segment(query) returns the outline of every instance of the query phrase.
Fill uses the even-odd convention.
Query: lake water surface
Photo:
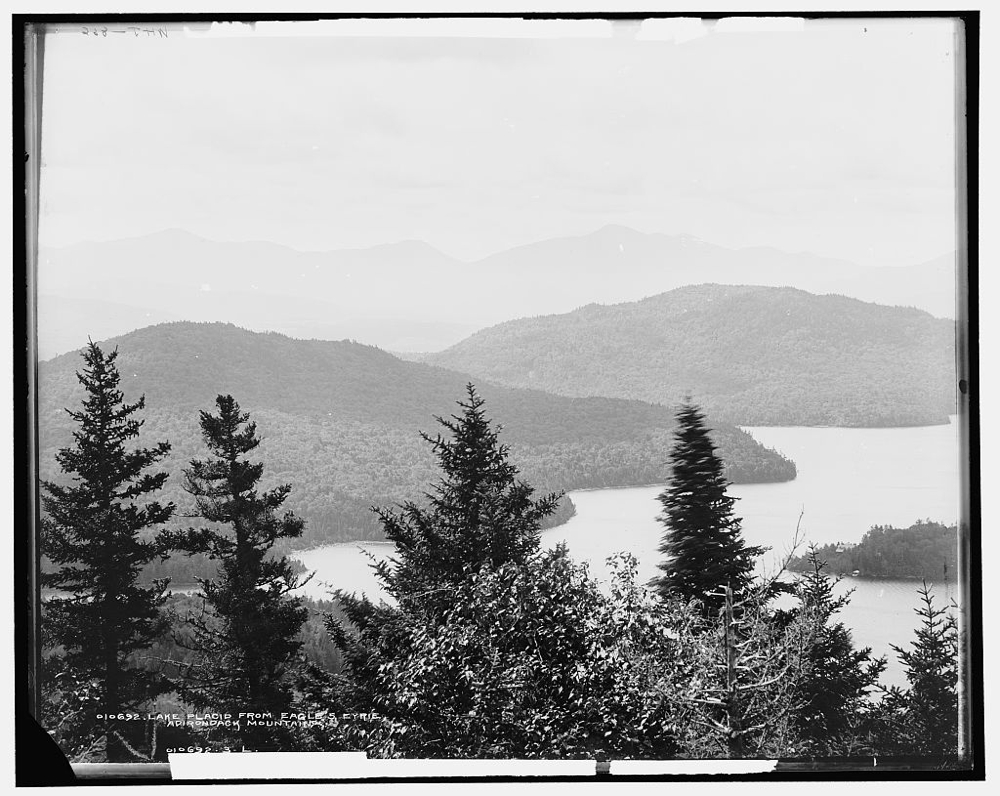
[[[799,474],[793,482],[731,486],[746,543],[770,546],[763,568],[773,570],[792,544],[800,511],[802,536],[816,543],[857,542],[873,524],[907,527],[920,518],[953,524],[959,517],[959,447],[957,425],[895,429],[783,428],[746,428],[760,442],[795,460]],[[663,528],[656,518],[661,508],[656,498],[663,486],[580,491],[569,493],[578,512],[567,524],[542,532],[542,545],[548,548],[564,541],[575,559],[588,561],[596,578],[607,579],[606,557],[623,550],[634,554],[642,581],[655,576],[660,555],[657,550]],[[876,654],[890,658],[885,682],[905,685],[903,674],[889,645],[909,646],[918,621],[913,609],[919,605],[915,582],[848,579],[841,583],[840,590],[855,589],[850,605],[840,614],[860,646],[871,646]],[[305,591],[315,597],[327,597],[330,587],[365,593],[374,598],[383,595],[362,550],[382,558],[392,555],[392,546],[381,542],[331,545],[295,554],[316,575]],[[945,605],[956,593],[955,587],[935,586],[936,605]]]

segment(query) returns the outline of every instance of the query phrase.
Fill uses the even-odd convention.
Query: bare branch
[[[781,561],[775,573],[770,576],[765,575],[759,587],[755,590],[759,596],[769,594],[774,586],[786,572],[789,564],[794,556],[796,551],[804,543],[804,537],[801,530],[801,521],[804,515],[804,507],[802,507],[798,517],[795,530],[790,547]]]

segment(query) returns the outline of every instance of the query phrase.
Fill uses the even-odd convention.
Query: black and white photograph
[[[852,772],[966,778],[983,766],[975,252],[969,207],[975,200],[977,13],[560,14],[288,16],[118,15],[13,20],[24,54],[25,219],[26,319],[30,408],[24,419],[29,509],[17,528],[27,710],[74,777],[194,780],[534,776],[571,778]]]

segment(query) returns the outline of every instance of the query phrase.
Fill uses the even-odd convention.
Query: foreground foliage
[[[328,640],[295,591],[302,582],[277,545],[300,537],[303,521],[283,507],[291,486],[260,489],[264,466],[245,457],[260,445],[255,426],[230,395],[216,398],[217,413],[199,415],[211,458],[193,460],[185,476],[204,527],[153,534],[140,521],[169,515],[173,506],[119,507],[130,524],[118,525],[113,509],[90,514],[90,492],[49,485],[48,542],[72,596],[47,603],[46,725],[74,760],[160,759],[169,744],[264,750],[358,750],[380,757],[546,758],[796,757],[918,754],[954,767],[958,758],[958,633],[952,614],[934,607],[929,588],[923,588],[922,626],[911,650],[896,649],[907,670],[909,689],[880,689],[877,680],[886,663],[857,647],[837,614],[846,604],[816,547],[805,556],[810,568],[790,587],[796,602],[789,608],[775,608],[776,581],[751,574],[760,549],[743,545],[721,467],[696,406],[682,408],[671,487],[661,496],[667,513],[663,575],[652,588],[636,582],[637,562],[629,555],[613,557],[611,583],[600,584],[562,548],[540,550],[539,528],[556,509],[559,494],[539,495],[522,479],[473,385],[468,385],[458,413],[438,420],[446,434],[425,435],[440,476],[422,500],[375,512],[396,553],[388,562],[373,565],[392,603],[338,593],[336,603],[323,606]],[[103,524],[126,532],[117,551],[101,536],[89,552],[125,567],[123,585],[133,584],[147,556],[177,547],[217,567],[196,595],[176,596],[169,620],[162,612],[164,583],[148,594],[154,613],[108,614],[136,631],[120,639],[113,669],[81,665],[83,641],[65,626],[68,605],[84,613],[104,592],[82,601],[68,542]],[[344,719],[246,730],[162,726],[157,720],[136,724],[128,739],[94,722],[107,703],[109,681],[134,704],[165,712],[300,712]],[[162,483],[162,476],[143,476],[117,493],[118,499],[139,497]],[[116,407],[120,421],[142,405],[123,406],[112,388],[87,411]],[[67,472],[102,473],[113,468],[93,466],[71,452],[61,458]],[[133,479],[164,449],[125,454]],[[102,423],[125,437],[139,426]],[[99,616],[86,627],[101,635]],[[117,447],[101,453],[114,464]],[[94,575],[102,589],[112,575]]]
[[[562,548],[536,554],[519,566],[511,563],[473,573],[455,589],[455,599],[438,624],[409,624],[404,631],[399,654],[381,660],[375,676],[373,705],[383,720],[360,739],[372,755],[399,757],[538,758],[663,757],[677,753],[677,729],[663,694],[684,669],[678,631],[655,620],[662,606],[643,596],[634,581],[635,560],[625,561],[615,583],[616,597],[610,600],[601,594],[583,566],[574,564]]]
[[[696,406],[682,408],[672,485],[662,499],[679,533],[666,535],[668,564],[653,590],[635,583],[636,561],[620,558],[608,594],[562,548],[538,552],[521,513],[501,515],[525,535],[495,536],[496,505],[483,485],[495,473],[508,488],[514,481],[472,389],[462,415],[445,424],[452,439],[432,439],[444,474],[424,510],[415,504],[379,514],[398,550],[395,564],[376,568],[396,605],[379,605],[342,595],[349,622],[330,622],[331,632],[345,654],[346,694],[358,710],[373,711],[378,719],[351,728],[340,740],[371,755],[392,757],[647,758],[840,756],[858,754],[911,754],[949,741],[928,717],[944,715],[943,724],[954,727],[956,718],[940,707],[940,694],[954,694],[954,681],[935,693],[921,674],[908,692],[895,690],[876,702],[885,661],[855,647],[849,631],[836,617],[850,596],[837,597],[816,548],[807,554],[812,569],[790,588],[797,601],[791,609],[775,609],[776,582],[754,578],[751,567],[761,550],[743,545],[721,469]],[[915,654],[903,659],[911,673],[922,669]],[[506,539],[505,555],[491,555],[496,538]]]

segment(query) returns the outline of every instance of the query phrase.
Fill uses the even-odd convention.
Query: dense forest
[[[143,433],[172,443],[162,467],[170,473],[163,495],[180,507],[174,524],[183,524],[190,503],[178,473],[200,451],[198,412],[211,406],[216,386],[238,396],[259,424],[270,483],[291,482],[296,485],[288,506],[308,520],[303,537],[287,544],[299,547],[339,541],[384,538],[371,506],[394,504],[419,491],[433,476],[434,461],[417,431],[434,426],[434,415],[448,415],[467,377],[441,368],[403,361],[381,350],[351,342],[301,341],[274,334],[252,333],[230,325],[178,323],[145,328],[109,343],[119,346],[123,391],[128,399],[146,396]],[[568,398],[484,384],[481,393],[490,401],[513,459],[529,481],[541,491],[658,484],[666,477],[665,456],[674,424],[670,409],[641,402],[599,398]],[[59,480],[54,454],[71,439],[72,421],[63,409],[79,403],[78,353],[41,363],[39,370],[40,470],[43,478]],[[795,478],[794,464],[730,424],[716,423],[712,434],[727,462],[726,476],[735,483],[778,481]],[[197,558],[177,564],[151,563],[149,572],[185,580],[211,569]],[[575,510],[565,497],[556,512],[544,520],[548,526],[566,521]]]
[[[591,304],[569,313],[509,321],[481,331],[445,351],[425,356],[423,360],[511,386],[536,388],[568,396],[598,395],[676,405],[687,393],[695,396],[715,420],[747,425],[824,425],[870,427],[908,426],[945,423],[955,411],[955,324],[915,309],[871,304],[837,295],[818,296],[791,288],[708,285],[681,288],[636,302],[608,306]]]
[[[957,527],[924,520],[904,529],[887,526],[873,526],[856,545],[830,544],[820,547],[817,552],[826,562],[830,572],[839,575],[857,573],[860,577],[882,578],[923,579],[929,582],[954,581],[958,577],[957,554]],[[809,566],[805,556],[791,559],[788,569],[804,572]]]

